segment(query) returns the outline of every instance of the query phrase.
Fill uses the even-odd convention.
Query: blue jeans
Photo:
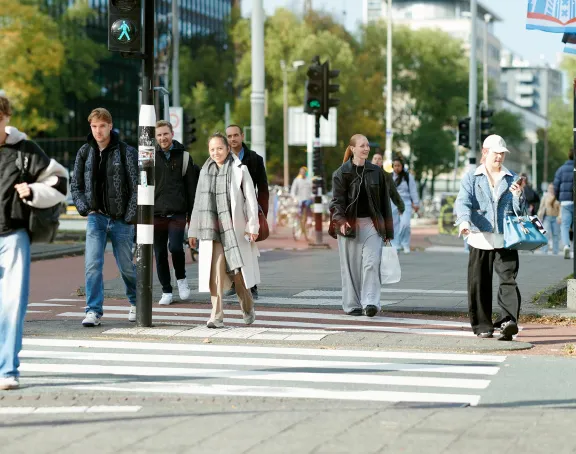
[[[559,249],[559,236],[560,226],[557,222],[557,216],[544,216],[543,224],[545,229],[547,230],[547,236],[548,240],[552,239],[553,245],[553,253],[558,255]],[[542,249],[545,254],[548,250],[549,245],[547,243]]]
[[[108,216],[97,213],[90,213],[88,217],[86,239],[85,262],[86,296],[87,307],[85,312],[92,311],[101,316],[103,315],[104,288],[103,275],[104,254],[108,237],[110,238],[115,259],[125,286],[125,291],[131,305],[136,305],[136,271],[133,259],[134,226],[127,224],[121,220],[114,220]]]
[[[574,204],[568,205],[562,205],[561,208],[562,221],[561,222],[561,236],[563,245],[570,247],[571,243],[569,233],[571,225],[572,225],[574,209]]]
[[[18,355],[22,347],[23,326],[29,297],[30,271],[30,241],[26,230],[19,230],[5,235],[0,235],[0,377],[18,377],[19,360]]]
[[[392,241],[392,245],[398,249],[403,248],[410,248],[410,243],[411,229],[410,222],[412,214],[412,204],[410,200],[404,200],[405,204],[405,211],[401,216],[397,208],[393,203],[391,204],[394,224],[394,238]]]

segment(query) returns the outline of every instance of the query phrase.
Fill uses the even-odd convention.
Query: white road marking
[[[370,385],[395,385],[400,386],[458,388],[465,389],[484,389],[488,387],[490,380],[428,377],[418,377],[362,374],[284,372],[249,370],[209,369],[174,367],[132,366],[113,366],[97,364],[64,364],[30,363],[26,362],[21,365],[20,370],[24,372],[72,374],[108,375],[127,376],[186,377],[223,378],[233,380],[282,381],[292,381],[322,383],[350,383]]]
[[[99,348],[125,350],[151,350],[156,351],[220,353],[249,354],[288,355],[334,357],[354,356],[356,358],[395,359],[477,362],[503,363],[507,356],[424,352],[391,352],[375,350],[317,349],[308,348],[278,347],[203,345],[167,343],[114,341],[69,339],[31,338],[23,338],[24,346],[79,348]]]
[[[470,329],[470,324],[462,322],[428,319],[385,317],[378,316],[373,318],[363,317],[354,317],[343,314],[325,314],[316,312],[270,311],[261,310],[257,311],[257,316],[277,318],[294,318],[314,320],[334,320],[365,323],[380,323],[384,322],[389,323],[442,326],[451,327],[458,327]],[[201,314],[208,315],[212,312],[210,308],[200,309],[176,307],[175,306],[164,308],[153,307],[153,313],[193,314]],[[127,307],[119,306],[104,306],[104,311],[125,311]],[[243,315],[241,310],[227,309],[225,312],[226,316],[232,315],[239,316]]]
[[[466,295],[467,291],[454,290],[422,289],[405,289],[391,288],[385,287],[387,288],[381,288],[381,293],[402,293],[425,294],[441,294]],[[342,298],[342,291],[318,290],[307,290],[296,294],[293,297],[305,298],[306,297],[325,297]]]
[[[49,299],[44,301],[50,302],[52,301],[59,302],[84,302],[86,301],[84,298],[80,299],[59,298],[58,298],[53,298],[55,299]]]
[[[51,303],[43,302],[41,303],[30,303],[29,302],[28,307],[74,307],[74,305],[67,304],[63,304]]]
[[[419,328],[412,328],[396,327],[376,325],[371,326],[365,325],[356,325],[350,324],[345,325],[299,322],[268,320],[257,320],[252,324],[258,326],[273,326],[307,328],[325,328],[335,330],[352,331],[350,330],[366,331],[389,332],[430,335],[466,337],[475,337],[474,333],[470,331],[446,330]],[[185,322],[183,321],[206,323],[206,317],[178,316],[171,316],[155,315],[153,319],[157,320]],[[85,318],[85,313],[66,312],[57,315],[64,317]],[[125,319],[125,315],[107,314],[104,316],[109,319]],[[244,324],[240,319],[229,319],[226,323],[235,324]]]
[[[260,367],[275,367],[284,368],[288,367],[333,369],[356,370],[386,371],[427,372],[480,375],[495,375],[500,368],[492,366],[478,366],[472,367],[455,365],[409,364],[374,362],[318,360],[307,360],[252,357],[237,357],[178,355],[167,355],[116,353],[77,352],[38,350],[26,350],[20,353],[20,358],[34,358],[89,361],[149,362],[161,363],[229,365]]]
[[[186,394],[228,396],[267,397],[312,399],[344,400],[390,402],[417,402],[440,403],[460,403],[476,406],[481,398],[476,395],[428,393],[367,390],[357,391],[335,390],[328,390],[312,388],[249,386],[213,384],[208,385],[181,383],[149,383],[134,382],[122,384],[124,386],[96,385],[81,385],[72,387],[78,390],[107,391],[134,392],[151,393]]]
[[[0,407],[0,415],[29,414],[66,414],[89,413],[132,413],[139,412],[142,407],[140,406],[56,406],[52,407]]]

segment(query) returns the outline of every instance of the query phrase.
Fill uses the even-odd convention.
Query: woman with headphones
[[[331,219],[329,233],[333,238],[338,238],[342,283],[342,304],[344,312],[349,315],[374,317],[380,310],[380,293],[381,289],[380,270],[381,252],[384,242],[390,242],[394,236],[390,200],[383,173],[380,168],[367,160],[370,150],[367,138],[357,133],[351,139],[344,156],[344,163],[333,173],[333,198],[330,204]]]

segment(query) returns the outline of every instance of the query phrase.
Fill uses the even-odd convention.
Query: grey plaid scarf
[[[230,191],[234,159],[230,154],[220,169],[210,157],[204,164],[205,177],[200,179],[195,199],[195,210],[198,209],[199,219],[198,239],[217,241],[222,244],[224,250],[227,272],[235,274],[244,265],[233,226],[231,210]]]

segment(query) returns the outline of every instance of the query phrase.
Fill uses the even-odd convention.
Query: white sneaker
[[[130,310],[128,316],[128,321],[131,322],[135,322],[136,320],[136,315],[137,313],[135,304],[133,307],[131,304]]]
[[[255,312],[253,308],[249,313],[244,313],[243,316],[244,321],[246,325],[251,325],[255,320]]]
[[[186,300],[190,298],[191,290],[190,290],[188,282],[186,278],[177,281],[179,296],[181,300]]]
[[[570,246],[565,246],[563,250],[565,260],[566,259],[570,259]]]
[[[17,389],[19,386],[19,382],[18,378],[14,377],[10,376],[12,377],[6,377],[0,378],[0,390],[10,390]]]
[[[411,251],[409,247],[405,247],[404,246],[403,251],[405,254],[409,254]]]
[[[89,311],[86,315],[86,316],[82,322],[83,327],[92,327],[97,326],[101,324],[100,317],[94,312],[93,311]]]
[[[162,293],[162,296],[159,302],[160,305],[170,305],[173,301],[173,294],[171,293]]]

